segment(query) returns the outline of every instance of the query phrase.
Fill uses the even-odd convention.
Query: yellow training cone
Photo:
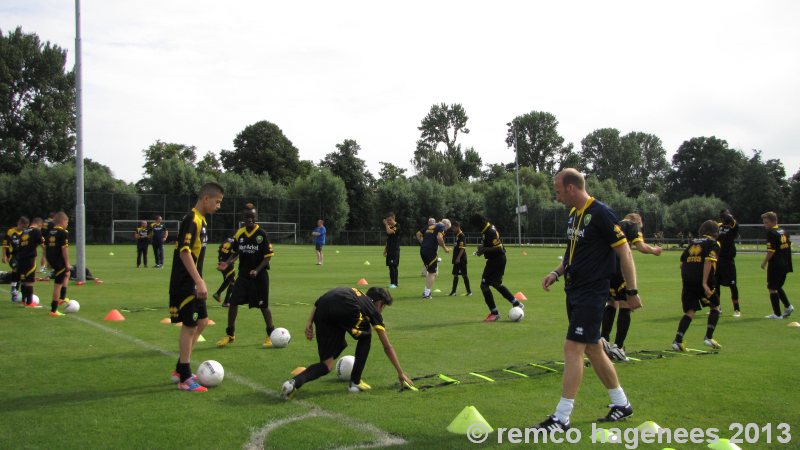
[[[472,436],[483,436],[495,431],[473,405],[465,407],[447,427],[447,431],[457,434],[468,434]]]
[[[743,450],[739,446],[733,443],[730,443],[728,439],[720,439],[715,442],[708,445],[708,448],[715,450]]]
[[[652,421],[645,421],[636,428],[642,432],[646,432],[651,433],[654,435],[658,433],[662,428],[656,423]]]
[[[620,441],[619,436],[615,433],[614,433],[609,430],[602,428],[597,428],[597,431],[594,436],[594,442],[603,443],[619,443]]]
[[[364,265],[368,266],[371,265],[369,261],[365,261],[364,264]]]
[[[202,335],[202,334],[198,337],[197,342],[205,342],[206,340]]]
[[[789,327],[800,327],[800,322],[795,321],[788,324]]]

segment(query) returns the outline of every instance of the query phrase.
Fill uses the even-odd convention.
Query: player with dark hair
[[[382,288],[371,287],[365,294],[354,288],[335,288],[322,295],[315,303],[310,312],[304,333],[308,340],[314,340],[315,327],[319,362],[309,365],[305,370],[283,384],[281,389],[283,397],[289,400],[306,383],[328,374],[332,370],[334,361],[347,346],[344,334],[349,333],[357,341],[354,364],[350,376],[349,392],[358,393],[372,388],[361,379],[370,350],[373,329],[381,341],[385,353],[397,372],[398,378],[402,387],[413,388],[413,383],[404,372],[388,337],[383,320],[382,313],[385,307],[391,305],[393,301],[388,291]]]
[[[465,296],[472,296],[467,269],[468,258],[467,257],[465,237],[459,222],[453,220],[452,225],[453,234],[455,235],[455,241],[452,260],[453,267],[452,271],[453,279],[452,289],[449,295],[453,296],[457,295],[458,277],[463,277],[464,283],[466,290]]]
[[[3,243],[3,263],[8,263],[11,270],[11,302],[20,301],[21,296],[18,287],[20,279],[19,273],[17,269],[18,264],[17,257],[22,234],[24,229],[28,227],[29,221],[28,217],[23,216],[18,219],[16,226],[9,228],[4,236]]]
[[[64,315],[57,310],[58,305],[66,301],[67,286],[70,278],[70,268],[68,251],[69,243],[67,227],[68,223],[68,216],[63,212],[59,212],[54,215],[53,222],[54,226],[47,231],[45,237],[45,244],[46,248],[45,253],[47,261],[53,272],[54,285],[51,306],[50,316],[56,317]]]
[[[55,218],[56,212],[50,212],[45,220],[41,230],[43,238],[45,238],[55,225]],[[40,266],[40,272],[47,272],[47,261],[45,252],[43,252],[41,261]]]
[[[567,430],[584,369],[584,356],[588,356],[592,367],[609,394],[611,401],[610,409],[606,416],[597,420],[603,422],[613,422],[623,420],[633,414],[633,410],[620,383],[614,366],[599,343],[603,309],[607,301],[610,285],[609,278],[614,274],[618,256],[626,284],[628,305],[634,310],[642,306],[637,291],[635,267],[627,240],[619,225],[618,217],[609,207],[588,194],[583,175],[573,168],[567,168],[558,173],[553,181],[557,200],[571,209],[567,221],[567,233],[568,243],[562,262],[542,280],[542,286],[546,291],[563,276],[565,280],[566,306],[569,323],[564,350],[564,372],[561,398],[554,413],[535,427],[551,432]]]
[[[245,207],[244,216],[244,226],[235,233],[231,247],[231,255],[226,262],[219,262],[219,270],[224,271],[238,259],[239,263],[239,272],[235,280],[228,310],[228,324],[226,330],[226,335],[217,342],[217,347],[224,347],[235,340],[235,326],[239,305],[247,305],[251,308],[259,308],[265,321],[266,329],[266,337],[263,343],[263,347],[272,347],[270,336],[274,328],[271,311],[269,307],[269,279],[268,272],[273,254],[273,250],[266,231],[257,224],[257,213],[252,203],[248,203]]]
[[[735,241],[739,236],[739,225],[727,208],[720,212],[720,222],[718,222],[719,231],[719,235],[717,239],[720,245],[720,253],[718,258],[716,270],[718,293],[720,296],[722,286],[730,287],[731,297],[734,310],[733,317],[741,317],[735,260],[736,254],[736,248]]]
[[[719,228],[716,222],[712,220],[708,220],[702,223],[697,233],[700,237],[693,239],[681,255],[681,275],[683,287],[681,297],[684,315],[680,321],[672,348],[677,351],[687,351],[683,340],[696,312],[706,306],[712,308],[708,317],[704,344],[715,349],[722,347],[713,337],[720,315],[719,296],[715,289],[716,276],[715,271],[720,248],[717,238],[719,234]]]
[[[155,260],[154,268],[163,268],[163,261],[164,257],[163,246],[169,233],[167,227],[162,222],[162,216],[156,216],[154,221],[149,226],[149,236],[151,239]]]
[[[430,224],[416,233],[416,237],[420,244],[420,256],[427,272],[422,298],[431,300],[433,284],[438,273],[438,247],[440,247],[447,253],[451,252],[444,242],[444,235],[450,227],[452,223],[447,219],[443,219],[438,223]]]
[[[777,214],[773,212],[767,212],[761,215],[762,221],[767,233],[767,252],[761,264],[762,269],[767,268],[767,287],[769,292],[773,313],[765,318],[772,319],[788,318],[794,310],[783,288],[788,273],[793,272],[791,249],[791,242],[787,233],[779,227]],[[779,302],[783,302],[785,310],[781,315]]]
[[[232,255],[232,247],[235,241],[233,237],[227,237],[218,248],[218,263],[217,270],[220,271],[223,277],[223,282],[219,287],[211,296],[218,302],[222,301],[222,307],[228,307],[230,298],[232,291],[232,286],[235,280],[235,262],[223,265],[222,263],[228,261]],[[221,294],[224,290],[226,294],[223,302],[221,299]]]
[[[214,213],[219,209],[224,196],[224,189],[217,183],[210,182],[203,185],[200,189],[195,207],[182,220],[178,232],[172,265],[169,289],[169,308],[172,323],[182,323],[179,340],[179,358],[172,376],[173,382],[177,383],[180,390],[192,392],[206,392],[207,388],[200,385],[191,370],[191,356],[194,346],[208,323],[206,300],[208,295],[207,287],[202,277],[203,264],[208,236],[205,215]]]
[[[138,269],[143,262],[145,268],[147,267],[148,263],[147,263],[149,244],[151,240],[149,233],[149,228],[147,222],[143,220],[139,220],[139,225],[134,232],[134,237],[136,241],[137,249],[137,267]]]
[[[323,248],[326,242],[326,228],[324,225],[324,219],[318,219],[316,228],[313,230],[312,235],[314,237],[315,247],[317,259],[317,265],[323,265]]]
[[[43,222],[41,218],[37,217],[32,220],[29,226],[24,229],[20,237],[20,243],[16,255],[18,265],[17,269],[22,286],[23,304],[28,307],[41,307],[33,304],[34,285],[35,281],[38,247],[44,244],[41,228]]]
[[[480,288],[483,294],[489,313],[483,322],[491,322],[498,321],[500,317],[490,287],[496,289],[512,306],[524,308],[523,304],[519,302],[503,283],[503,279],[507,261],[505,249],[497,229],[482,214],[475,214],[469,219],[472,227],[482,232],[482,243],[477,247],[476,256],[484,256],[486,263],[481,278]]]
[[[399,281],[398,269],[400,254],[400,241],[398,231],[398,226],[394,212],[389,212],[383,220],[383,223],[387,238],[383,253],[386,261],[386,265],[389,269],[390,281],[389,288],[397,288]]]
[[[624,279],[619,262],[617,260],[617,271],[610,279],[610,296],[604,311],[601,333],[601,344],[608,355],[612,360],[627,361],[627,357],[624,350],[624,343],[630,327],[631,319],[631,311],[628,305]],[[636,248],[640,253],[659,256],[663,250],[659,247],[645,243],[642,231],[644,226],[641,217],[638,213],[629,213],[619,224],[630,246]],[[617,331],[613,345],[609,343],[610,333],[617,315],[618,319]]]

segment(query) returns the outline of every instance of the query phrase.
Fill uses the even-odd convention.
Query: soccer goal
[[[766,244],[765,238],[766,234],[763,224],[739,224],[739,230],[740,234],[739,243],[757,245],[755,246]],[[779,223],[779,225],[789,236],[792,246],[793,252],[797,252],[800,248],[800,224],[785,224]]]
[[[113,220],[111,227],[111,243],[122,242],[122,243],[131,242],[135,242],[134,234],[139,224],[140,220]],[[170,234],[174,235],[178,232],[180,224],[180,220],[161,220]],[[148,225],[151,223],[149,220]]]
[[[275,243],[297,243],[297,223],[287,222],[255,222],[268,233],[270,242]],[[244,227],[244,222],[239,222],[239,228]]]

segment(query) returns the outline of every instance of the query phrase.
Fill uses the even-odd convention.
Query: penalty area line
[[[384,447],[408,444],[406,440],[391,434],[369,423],[361,421],[343,414],[327,411],[312,403],[300,400],[291,400],[292,403],[310,410],[308,413],[268,422],[262,427],[252,432],[248,442],[242,446],[245,450],[262,449],[270,433],[281,426],[314,417],[324,417],[333,419],[352,428],[373,436],[375,440],[369,443],[341,447],[337,450],[362,449]],[[69,314],[68,317],[129,342],[136,345],[172,358],[177,358],[179,353],[170,351],[135,337],[93,321]],[[268,397],[281,398],[279,393],[242,376],[226,371],[226,378],[240,385],[247,387]]]

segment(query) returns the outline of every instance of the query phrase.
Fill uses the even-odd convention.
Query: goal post
[[[267,232],[272,243],[297,243],[297,223],[291,222],[255,222]],[[243,222],[239,222],[237,227],[241,228],[245,226]]]
[[[120,242],[135,242],[134,234],[141,220],[112,220],[111,231],[111,243],[114,244]],[[178,232],[180,225],[180,220],[162,220],[161,224],[164,224],[169,233],[174,235]],[[147,221],[148,226],[153,222]]]

